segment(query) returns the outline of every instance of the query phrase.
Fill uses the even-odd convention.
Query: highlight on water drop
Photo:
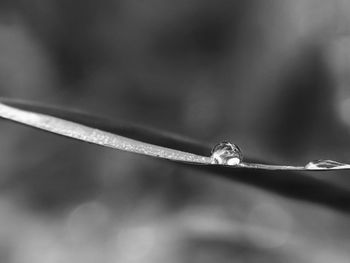
[[[310,170],[322,170],[327,169],[332,170],[341,169],[346,169],[350,168],[350,166],[349,164],[341,163],[336,161],[330,160],[316,160],[310,162],[305,165],[305,169]]]
[[[239,147],[235,144],[228,142],[224,142],[218,143],[218,144],[214,146],[211,152],[211,153],[212,164],[231,165],[229,166],[237,165],[241,163],[243,159],[243,155]]]

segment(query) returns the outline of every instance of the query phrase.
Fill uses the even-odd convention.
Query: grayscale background
[[[303,164],[312,159],[333,159],[350,162],[350,2],[346,0],[215,0],[99,0],[1,0],[0,5],[0,96],[30,100],[81,110],[108,118],[177,133],[212,145],[223,140],[229,140],[239,145],[245,155],[284,164]],[[0,120],[0,261],[5,263],[118,262],[156,263],[287,262],[344,263],[350,259],[350,224],[348,215],[310,204],[294,201],[248,186],[221,179],[151,158],[106,149],[70,140]],[[322,174],[328,180],[350,188],[350,173]]]

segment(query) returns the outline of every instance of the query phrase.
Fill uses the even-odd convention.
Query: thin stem
[[[145,151],[150,151],[153,157],[163,156],[167,159],[175,160],[177,164],[218,176],[224,177],[232,181],[239,182],[261,188],[287,197],[323,205],[344,212],[350,212],[350,189],[328,182],[325,176],[323,179],[304,173],[306,169],[318,170],[319,168],[328,170],[333,167],[345,168],[343,164],[331,161],[325,161],[309,163],[307,167],[296,166],[283,166],[255,164],[263,161],[253,160],[248,157],[244,157],[247,162],[237,166],[228,166],[211,164],[211,158],[204,156],[210,152],[210,147],[179,136],[148,129],[141,127],[113,122],[82,113],[20,101],[2,98],[0,116],[25,124],[73,138],[90,142],[96,144],[126,150],[132,148],[134,152],[145,154]],[[118,138],[114,143],[112,138]],[[138,148],[140,144],[145,146]],[[136,147],[132,146],[136,143]]]
[[[201,156],[194,154],[151,144],[139,141],[93,128],[80,124],[43,114],[22,110],[0,103],[0,116],[7,119],[60,135],[103,146],[125,151],[171,160],[173,161],[186,162],[197,164],[209,164],[211,161],[210,157]]]

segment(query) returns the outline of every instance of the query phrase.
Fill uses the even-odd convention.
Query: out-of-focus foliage
[[[350,55],[349,24],[350,4],[344,0],[198,1],[194,0],[166,1],[155,0],[147,1],[126,0],[76,1],[63,0],[25,1],[1,1],[0,8],[0,85],[1,95],[64,105],[87,110],[96,114],[172,131],[197,138],[213,144],[224,139],[236,142],[249,156],[263,156],[277,162],[300,163],[310,159],[327,158],[350,161],[349,141],[350,91],[349,87]],[[146,158],[98,148],[11,124],[2,121],[0,141],[1,148],[0,257],[3,262],[199,262],[347,262],[349,257],[349,221],[347,217],[321,208],[294,202],[244,186],[206,177],[199,173]],[[324,178],[348,186],[347,174],[332,175]]]

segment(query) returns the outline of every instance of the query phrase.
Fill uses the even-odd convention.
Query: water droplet
[[[213,165],[214,164],[232,165],[236,165],[238,164],[242,161],[243,157],[242,153],[238,146],[232,143],[228,142],[222,142],[216,145],[215,145],[211,152],[211,157]]]
[[[341,163],[336,161],[330,160],[314,160],[316,161],[312,161],[306,164],[305,167],[307,169],[315,170],[334,169],[340,169],[349,168],[350,166],[349,164]]]

